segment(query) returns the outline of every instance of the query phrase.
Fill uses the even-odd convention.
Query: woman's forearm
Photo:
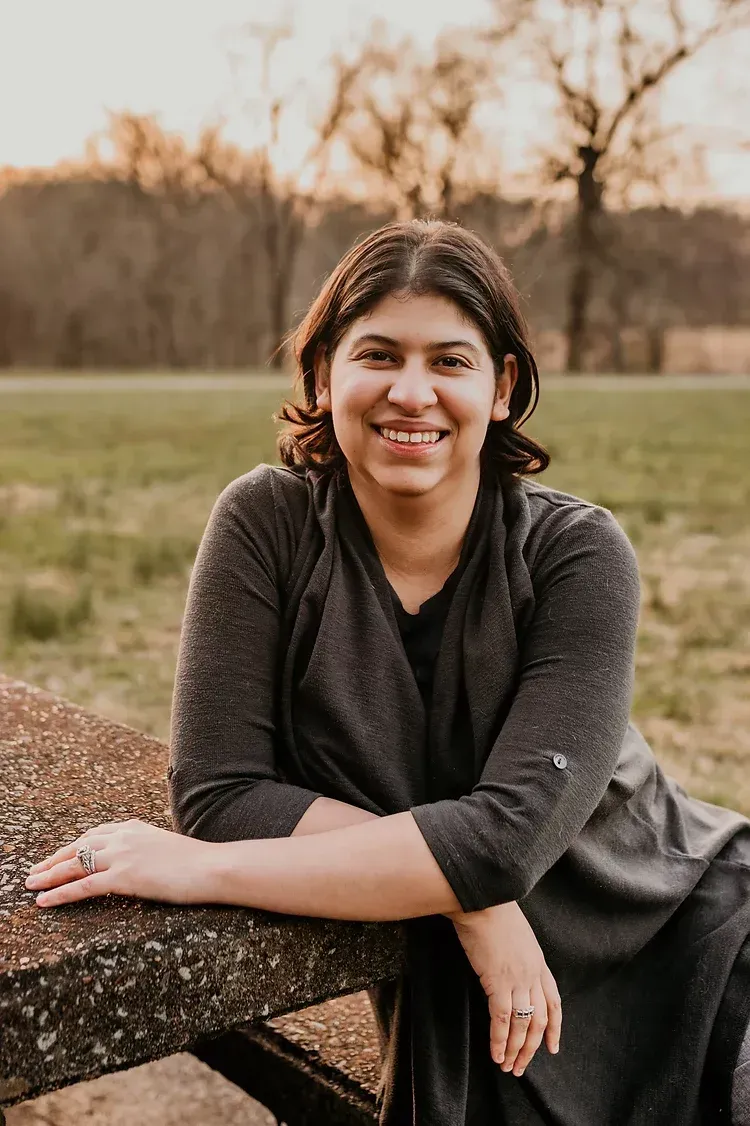
[[[341,801],[323,796],[312,803],[298,823],[291,835],[300,836],[328,831],[372,820],[378,819],[378,815]],[[466,913],[460,910],[443,912],[457,922],[467,923],[474,917],[482,914],[482,912]]]
[[[341,828],[379,818],[378,815],[341,801],[323,796],[316,799],[307,809],[293,831],[291,835],[295,837],[323,832]]]
[[[367,822],[327,831],[271,839],[228,842],[213,846],[212,901],[305,916],[364,921],[392,921],[434,914],[458,913],[462,908],[409,811],[383,817],[370,817]]]

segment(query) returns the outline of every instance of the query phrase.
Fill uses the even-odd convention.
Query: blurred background
[[[478,230],[503,255],[522,295],[541,371],[541,403],[526,426],[553,454],[542,481],[611,508],[636,547],[643,587],[633,716],[665,768],[695,795],[750,812],[750,88],[750,3],[734,0],[379,0],[377,21],[365,3],[215,0],[210,4],[30,0],[0,6],[0,643],[0,669],[167,740],[174,665],[184,602],[196,548],[216,495],[232,478],[276,457],[274,412],[290,389],[289,359],[280,344],[336,261],[354,240],[392,217],[440,215]],[[44,1097],[8,1112],[9,1124],[121,1126],[136,1112],[142,1123],[269,1122],[193,1058],[179,1057]]]
[[[541,363],[546,371],[749,372],[750,92],[745,76],[750,39],[744,0],[433,0],[431,5],[382,0],[377,21],[358,0],[328,0],[322,5],[226,0],[194,5],[31,0],[23,6],[4,5],[0,17],[0,366],[63,369],[244,369],[265,365],[328,271],[355,237],[394,216],[435,215],[458,220],[484,234],[504,255],[527,302]]]

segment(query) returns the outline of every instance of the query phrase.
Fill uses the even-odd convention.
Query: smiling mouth
[[[373,425],[373,429],[382,437],[389,442],[407,447],[424,447],[438,444],[446,435],[447,431],[430,429],[423,431],[407,432]]]

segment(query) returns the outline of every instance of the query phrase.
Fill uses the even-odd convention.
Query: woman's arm
[[[414,806],[410,810],[464,910],[470,912],[513,900],[520,902],[575,841],[601,801],[616,768],[628,724],[634,681],[634,664],[641,586],[635,552],[623,529],[607,509],[563,505],[550,514],[544,547],[534,566],[535,614],[520,639],[519,681],[509,711],[473,791],[460,797]]]
[[[214,847],[209,901],[255,907],[283,913],[363,921],[393,921],[439,913],[450,914],[462,909],[409,811],[335,829],[281,839],[226,842]]]
[[[330,907],[341,918],[395,919],[461,911],[469,916],[491,906],[521,900],[576,837],[598,803],[611,778],[629,718],[640,591],[637,559],[625,534],[607,509],[586,508],[558,513],[559,531],[549,537],[535,570],[536,610],[522,644],[520,681],[511,708],[474,791],[464,797],[417,806],[403,814],[378,818],[378,825],[357,825],[323,834],[300,861],[306,873],[298,889],[299,871],[291,878],[281,870],[272,897],[308,892],[320,910],[282,906],[269,909],[324,915]],[[274,868],[282,854],[273,851],[257,857]],[[429,847],[426,855],[414,832],[415,825]],[[247,874],[256,888],[263,874]],[[318,824],[340,825],[325,816]]]
[[[383,818],[338,801],[320,797],[308,810],[291,836],[314,835],[301,849],[295,839],[222,845],[223,861],[214,879],[221,902],[240,902],[291,913],[363,920],[388,919],[443,912],[452,920],[461,944],[487,995],[490,1017],[490,1046],[493,1059],[506,1071],[521,1076],[543,1040],[551,1054],[559,1050],[562,1016],[559,992],[535,935],[519,906],[513,902],[464,913],[408,812]],[[511,1007],[532,1004],[536,1009],[529,1023],[511,1020]],[[363,820],[382,822],[375,826],[356,825]],[[338,827],[344,824],[355,826],[354,831]]]
[[[362,823],[366,821],[379,819],[378,815],[339,800],[321,796],[310,805],[290,835],[295,837],[320,833]]]
[[[278,575],[279,544],[274,513],[272,470],[263,464],[229,484],[219,496],[211,512],[193,567],[182,625],[171,714],[169,794],[173,823],[181,834],[215,842],[289,836],[320,793],[284,781],[277,772],[275,719],[279,638],[281,614]]]
[[[373,894],[381,901],[378,915],[362,914],[362,918],[399,918],[457,908],[457,904],[410,814],[399,815],[400,833],[389,826],[360,843],[357,831],[380,828],[365,823],[387,819],[281,780],[276,770],[274,721],[280,611],[277,572],[278,545],[269,468],[261,466],[225,488],[214,506],[193,569],[181,635],[172,712],[169,788],[174,825],[181,833],[218,846],[209,855],[221,858],[220,894],[225,902],[251,903],[248,879],[263,900],[253,904],[291,913],[327,915],[327,901],[307,912],[311,890],[319,886],[334,892],[332,917],[358,918],[356,902],[347,911],[335,889],[351,882],[365,891],[363,901],[371,906]],[[396,882],[382,901],[389,865],[400,866],[405,860],[412,872],[403,885]],[[350,846],[372,878],[351,880],[344,863]],[[330,848],[331,831],[356,834]],[[410,888],[418,889],[420,900],[410,912]]]
[[[470,913],[455,910],[457,903],[408,812],[382,818],[367,814],[368,819],[386,823],[307,833],[309,840],[289,839],[215,843],[194,839],[135,820],[99,825],[33,867],[26,886],[41,893],[36,900],[40,907],[53,907],[107,894],[133,895],[173,903],[214,903],[245,904],[282,912],[368,921],[435,913],[444,908],[488,998],[491,1022],[490,1038],[493,1057],[505,1069],[521,1074],[545,1036],[548,1049],[555,1053],[559,1041],[561,1013],[559,994],[536,937],[517,904],[509,903]],[[78,845],[88,845],[97,858],[96,872],[84,877],[77,853]],[[536,1010],[530,1022],[511,1021],[511,1007],[532,1003]],[[327,808],[328,817],[340,818],[354,807],[336,802]],[[325,818],[326,804],[322,804],[317,821],[319,827]]]

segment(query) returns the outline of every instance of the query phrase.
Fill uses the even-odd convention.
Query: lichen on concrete
[[[393,976],[404,957],[402,931],[397,925],[315,920],[234,907],[179,907],[111,896],[53,909],[39,909],[24,882],[30,865],[97,823],[134,817],[171,829],[166,786],[167,747],[157,740],[94,715],[29,685],[0,676],[0,997],[0,1104],[8,1105],[76,1081],[172,1054],[203,1037],[216,1035],[238,1025],[289,1012]]]

